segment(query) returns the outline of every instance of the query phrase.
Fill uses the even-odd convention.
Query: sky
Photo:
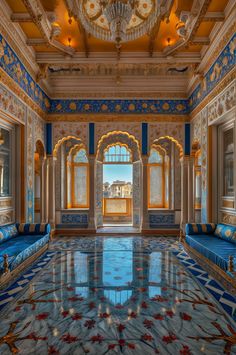
[[[132,164],[103,164],[103,181],[104,183],[107,182],[111,183],[116,180],[120,180],[133,183],[132,182]]]

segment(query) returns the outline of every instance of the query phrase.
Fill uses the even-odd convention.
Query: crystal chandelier
[[[161,0],[76,0],[77,6],[73,8],[76,9],[76,17],[78,17],[86,31],[95,37],[102,40],[114,42],[116,43],[117,48],[120,48],[122,42],[125,42],[136,39],[144,35],[149,33],[161,15],[161,11],[160,6]]]

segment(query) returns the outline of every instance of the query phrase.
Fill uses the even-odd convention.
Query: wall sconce
[[[69,17],[68,22],[71,26],[72,23],[72,17]]]
[[[171,38],[169,36],[167,39],[167,46],[170,46],[171,44]]]
[[[71,37],[68,37],[68,46],[71,47],[71,39],[72,41]]]

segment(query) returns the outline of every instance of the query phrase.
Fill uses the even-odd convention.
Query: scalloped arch
[[[167,136],[162,136],[154,140],[153,144],[155,144],[162,140],[167,139],[175,143],[178,149],[179,149],[179,154],[181,158],[184,154],[182,145],[179,142],[179,141],[174,138],[174,137],[166,135]]]
[[[97,153],[96,157],[98,161],[103,161],[103,153],[106,148],[110,145],[114,144],[115,143],[119,143],[123,145],[126,145],[128,148],[132,153],[133,162],[137,161],[141,159],[140,149],[138,140],[132,135],[127,132],[123,131],[111,131],[101,137],[97,145]]]
[[[87,152],[86,148],[84,144],[80,138],[75,136],[70,135],[65,137],[64,137],[59,140],[58,141],[55,145],[53,151],[53,156],[56,157],[57,153],[58,150],[61,145],[62,144],[66,141],[72,139],[77,140],[78,142],[78,144],[83,144],[86,151],[87,154]]]

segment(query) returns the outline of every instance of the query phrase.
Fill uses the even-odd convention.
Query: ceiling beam
[[[17,23],[24,22],[33,22],[32,19],[31,15],[28,13],[13,13],[11,16],[11,21],[14,22],[19,22]]]
[[[186,47],[193,41],[198,29],[206,14],[209,6],[212,0],[194,0],[192,7],[190,12],[184,12],[186,11],[181,12],[180,17],[180,21],[184,24],[178,31],[179,36],[181,37],[177,42],[172,45],[165,48],[163,53],[168,56],[168,55],[172,55],[177,51],[179,51],[182,47]]]
[[[210,39],[207,37],[194,37],[194,38],[191,42],[191,44],[198,45],[209,45],[210,43]]]
[[[41,0],[22,0],[30,15],[34,24],[36,25],[40,32],[44,40],[46,40],[49,45],[55,48],[64,53],[72,56],[75,52],[76,51],[72,48],[64,45],[58,41],[53,38],[53,30],[50,21],[49,21],[46,13],[40,1]]]
[[[206,12],[205,16],[203,17],[203,21],[214,22],[221,22],[225,20],[225,16],[224,12]]]

